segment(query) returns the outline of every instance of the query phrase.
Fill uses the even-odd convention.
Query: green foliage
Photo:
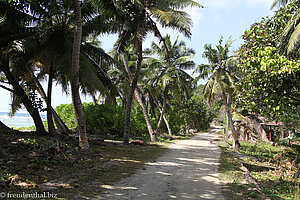
[[[96,105],[92,103],[84,103],[83,105],[84,113],[86,121],[87,130],[89,134],[99,134],[103,135],[109,134],[113,135],[117,137],[122,137],[123,131],[122,127],[123,127],[124,122],[125,118],[125,114],[124,109],[119,106],[118,106],[111,104],[106,104]]]
[[[86,123],[87,131],[90,135],[94,134],[99,135],[110,138],[119,138],[119,139],[123,137],[123,131],[125,116],[125,109],[118,105],[108,104],[103,104],[83,103],[83,107]],[[145,121],[141,109],[136,111],[132,111],[131,124],[131,138],[139,138],[148,139],[147,133],[147,129]],[[77,125],[73,111],[73,107],[72,104],[61,104],[60,106],[56,107],[56,111],[61,118],[66,124],[70,129],[76,129]],[[154,119],[151,120],[154,122]]]
[[[73,108],[72,104],[61,104],[55,108],[55,110],[59,116],[63,121],[66,125],[68,127],[71,129],[72,129],[76,128],[77,124],[76,125],[76,120],[74,115]]]
[[[297,9],[299,9],[299,5],[292,3],[278,10],[274,16],[270,18],[263,18],[261,22],[255,23],[250,27],[250,30],[246,30],[243,36],[244,42],[238,52],[240,64],[238,67],[240,81],[236,85],[240,92],[237,97],[237,107],[244,111],[256,113],[264,115],[273,120],[284,122],[289,128],[299,129],[300,125],[300,113],[299,109],[300,101],[300,87],[299,83],[300,75],[300,67],[299,54],[294,60],[290,60],[285,57],[278,54],[276,50],[276,43],[285,25],[290,19]]]
[[[284,122],[288,125],[295,127],[299,127],[299,91],[300,65],[300,61],[289,61],[287,58],[276,53],[276,49],[273,47],[267,47],[263,50],[258,51],[257,55],[248,55],[246,60],[243,60],[243,64],[240,68],[244,75],[237,85],[238,85],[240,91],[248,91],[238,94],[238,105],[246,110],[266,115],[273,119]]]
[[[204,103],[203,98],[202,92],[196,90],[191,98],[187,100],[182,100],[180,104],[175,100],[173,100],[169,103],[171,104],[170,109],[166,113],[173,131],[175,133],[180,133],[185,132],[190,129],[195,129],[199,131],[202,130],[208,129],[212,121],[216,116],[216,112],[213,112],[219,108],[210,108]],[[204,87],[203,86],[199,86],[200,90]]]
[[[249,188],[255,188],[255,185],[245,184],[245,177],[244,173],[241,169],[241,163],[245,163],[249,164],[253,167],[248,167],[251,176],[256,179],[258,183],[263,186],[261,190],[264,194],[265,198],[276,199],[298,199],[299,195],[299,180],[293,178],[293,174],[296,173],[297,167],[296,161],[291,169],[290,163],[299,155],[292,149],[281,146],[274,146],[266,142],[241,142],[242,147],[240,152],[250,157],[239,157],[233,156],[232,152],[224,146],[220,146],[221,149],[220,166],[219,170],[221,179],[227,182],[226,187],[230,190],[227,190],[223,193],[230,199],[249,199],[249,197],[257,199],[261,199],[260,194],[253,190],[249,190]],[[268,169],[268,167],[273,167],[277,170]],[[267,167],[266,170],[262,168],[260,169],[263,166]],[[259,159],[254,160],[252,156]],[[242,166],[245,167],[245,164]]]
[[[137,103],[136,104],[136,109],[132,110],[131,117],[131,124],[130,128],[131,132],[131,137],[138,139],[141,139],[150,140],[150,138],[148,132],[147,127],[144,116],[142,112],[142,111]],[[155,119],[149,114],[150,123],[152,124],[152,127],[155,127],[156,123]],[[122,121],[122,127],[124,125]],[[123,132],[123,129],[122,130]]]

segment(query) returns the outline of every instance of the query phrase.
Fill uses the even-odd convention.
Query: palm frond
[[[294,31],[291,36],[289,40],[287,52],[289,54],[297,50],[299,51],[300,39],[300,24],[299,22],[297,26],[296,26]]]
[[[182,33],[187,37],[190,38],[191,36],[191,30],[190,28],[192,24],[192,20],[189,14],[183,11],[179,11],[171,9],[167,10],[162,10],[155,8],[154,8],[151,10],[153,15],[156,19],[156,20],[160,22],[160,24],[164,27],[168,27],[178,31]]]
[[[196,1],[188,0],[170,0],[166,1],[164,0],[161,0],[157,1],[157,7],[161,8],[161,9],[170,7],[174,9],[184,9],[188,7],[196,7],[203,8],[203,5],[202,5]]]
[[[274,0],[274,1],[271,6],[271,10],[276,6],[283,6],[287,4],[290,0]]]
[[[300,25],[299,27],[300,21],[300,10],[298,9],[293,15],[286,26],[281,34],[277,44],[276,46],[277,46],[279,53],[287,55],[291,55],[297,52],[300,42]]]

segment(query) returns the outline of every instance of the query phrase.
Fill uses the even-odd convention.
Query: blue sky
[[[178,35],[180,40],[186,41],[187,46],[194,49],[196,51],[196,55],[194,61],[196,64],[206,63],[206,60],[202,58],[203,48],[204,44],[209,43],[213,45],[217,44],[222,35],[226,40],[230,35],[235,41],[232,46],[231,51],[236,51],[242,42],[241,36],[246,29],[249,29],[250,25],[261,20],[262,17],[273,14],[273,11],[270,11],[270,6],[274,0],[198,0],[198,2],[205,6],[202,8],[190,8],[186,10],[191,16],[193,20],[192,35],[191,39],[188,39],[179,33],[170,29],[161,29],[162,35],[170,34],[172,40],[175,40]],[[61,93],[63,92],[59,86],[54,86],[53,90],[53,105],[54,107],[62,103],[71,103],[71,97]],[[7,112],[10,110],[9,102],[10,104],[10,93],[0,88],[0,111]],[[102,47],[107,51],[111,49],[116,39],[116,36],[104,36],[99,39],[102,41]],[[144,48],[149,47],[149,46],[153,40],[157,42],[153,35],[149,35],[144,44]],[[91,101],[91,98],[87,97],[82,97],[82,101]]]

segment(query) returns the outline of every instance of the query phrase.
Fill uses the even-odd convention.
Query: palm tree
[[[79,66],[80,52],[82,33],[82,24],[81,11],[80,4],[79,0],[73,0],[74,7],[75,21],[74,41],[73,44],[72,63],[71,74],[72,74],[71,78],[71,82],[72,100],[75,116],[77,122],[79,134],[79,146],[83,149],[89,149],[89,145],[87,136],[86,127],[83,111],[82,105],[79,92],[79,72],[80,64]]]
[[[32,15],[28,14],[28,3],[24,2],[16,4],[15,2],[10,2],[1,1],[0,4],[1,9],[0,9],[2,20],[0,24],[0,33],[1,37],[0,44],[0,69],[5,75],[9,83],[13,88],[13,90],[9,90],[15,95],[18,96],[19,101],[17,102],[22,102],[25,107],[33,119],[38,133],[45,134],[46,132],[42,121],[38,111],[34,104],[30,99],[26,93],[24,89],[20,84],[18,73],[14,73],[11,69],[13,52],[15,48],[18,48],[18,41],[30,36],[33,32],[33,30],[37,30],[33,27],[26,27],[25,25],[29,24],[32,22],[36,22],[37,18]]]
[[[128,144],[129,140],[130,120],[131,108],[136,87],[139,78],[141,66],[143,58],[142,51],[143,40],[150,31],[163,42],[163,39],[156,25],[156,21],[164,27],[170,27],[178,30],[183,33],[189,38],[191,34],[190,30],[191,20],[188,14],[182,11],[178,11],[178,9],[183,9],[189,6],[195,6],[202,7],[200,4],[194,1],[190,0],[179,1],[179,0],[174,1],[162,0],[154,2],[145,0],[137,1],[106,1],[97,2],[100,8],[99,10],[104,10],[107,16],[118,20],[118,22],[121,26],[118,31],[119,35],[119,38],[115,46],[116,51],[122,52],[125,46],[129,46],[129,44],[133,44],[137,51],[138,58],[135,72],[132,78],[132,80],[129,94],[127,98],[127,102],[124,129],[124,144]]]
[[[158,57],[158,61],[162,65],[160,66],[161,70],[157,83],[160,84],[160,88],[163,88],[163,100],[160,117],[158,123],[157,127],[156,132],[160,132],[161,125],[163,120],[168,124],[164,114],[166,109],[166,107],[169,91],[172,91],[178,103],[183,93],[187,99],[191,91],[193,78],[183,70],[192,69],[195,67],[195,63],[192,60],[195,54],[194,50],[190,48],[187,48],[185,42],[178,40],[178,36],[173,45],[168,34],[164,39],[169,52],[168,56],[165,54],[166,50],[164,45],[159,46],[159,45],[153,42],[152,47],[151,54],[156,54]],[[170,130],[168,134],[171,134]]]
[[[230,36],[223,47],[223,38],[222,36],[215,50],[210,44],[205,44],[204,47],[205,50],[203,54],[203,57],[208,59],[209,64],[202,64],[197,67],[194,72],[199,72],[200,74],[196,79],[196,81],[202,78],[208,78],[208,82],[206,83],[203,91],[204,95],[208,102],[212,102],[215,98],[215,94],[221,94],[225,106],[226,112],[228,117],[233,138],[233,147],[236,149],[240,149],[240,145],[235,127],[234,126],[231,113],[231,109],[227,101],[227,95],[229,95],[229,98],[232,99],[232,95],[234,91],[234,84],[235,78],[230,72],[230,68],[232,68],[229,61],[232,59],[228,55],[230,46],[233,42]]]
[[[300,52],[299,48],[300,44],[300,9],[297,9],[291,18],[288,22],[280,36],[279,41],[278,39],[277,47],[280,53],[283,54],[297,58],[299,57]],[[273,4],[271,5],[271,9],[273,9],[276,5],[280,6],[284,6],[289,2],[291,2],[299,5],[300,1],[298,0],[274,0]]]
[[[42,22],[37,23],[38,31],[30,35],[24,40],[18,42],[18,51],[15,51],[15,66],[23,66],[24,70],[18,73],[24,77],[27,77],[26,82],[32,81],[36,86],[43,99],[45,100],[48,108],[47,111],[48,123],[52,121],[51,113],[55,116],[55,121],[58,128],[61,128],[61,132],[66,130],[64,125],[51,106],[51,96],[52,78],[62,85],[66,92],[70,78],[72,39],[72,29],[74,22],[69,11],[72,6],[71,2],[64,1],[60,4],[51,4],[46,8],[47,12],[51,17],[47,17]],[[80,76],[80,86],[83,92],[88,93],[92,93],[96,91],[103,91],[104,87],[106,89],[105,93],[115,92],[110,79],[105,73],[103,69],[103,65],[109,66],[114,62],[112,58],[107,55],[101,48],[97,47],[97,43],[93,41],[91,42],[84,41],[81,45],[80,57],[81,57],[80,63],[81,67],[79,72]],[[46,74],[48,74],[48,98],[46,94],[37,79],[44,79]],[[86,11],[87,7],[87,4],[83,4],[83,16],[88,20],[90,14]],[[84,40],[89,39],[87,36],[89,33],[85,31]],[[49,124],[49,130],[53,131],[53,126]],[[34,70],[38,72],[33,72]]]
[[[122,53],[121,55],[124,67],[128,77],[129,81],[130,85],[131,84],[133,79],[131,69],[132,68],[131,66],[135,67],[136,63],[136,58],[137,58],[136,54],[131,46],[123,52]],[[146,107],[143,101],[141,91],[138,85],[135,90],[135,97],[137,100],[142,110],[144,118],[146,122],[146,124],[151,141],[156,141],[158,140],[154,133]]]

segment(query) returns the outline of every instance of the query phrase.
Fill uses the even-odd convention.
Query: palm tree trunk
[[[11,131],[12,129],[8,127],[3,123],[0,121],[0,130],[3,131]],[[1,135],[1,131],[0,133]]]
[[[94,94],[91,94],[93,101],[94,105],[98,104],[97,103],[97,100]]]
[[[155,109],[155,104],[151,93],[149,93],[149,101],[151,114],[151,116],[152,114],[157,122],[156,117],[157,119]]]
[[[55,135],[57,133],[53,122],[53,116],[51,107],[52,93],[53,74],[53,69],[54,65],[52,64],[50,64],[49,69],[49,78],[48,82],[47,97],[47,116],[48,128],[48,132]]]
[[[146,122],[147,128],[152,142],[153,141],[158,141],[158,140],[154,133],[149,117],[146,107],[143,102],[140,94],[138,90],[138,88],[136,88],[135,91],[135,95],[138,102],[142,109],[143,115]],[[126,56],[124,52],[123,51],[122,56],[124,65],[130,81],[132,84],[132,75],[129,68]]]
[[[52,115],[54,119],[59,134],[66,133],[66,134],[70,132],[70,130],[68,128],[58,115],[55,110],[51,107],[50,107],[52,114]],[[45,92],[42,86],[33,73],[32,72],[32,77],[34,81],[38,91],[42,98],[45,102],[47,105],[47,97]]]
[[[167,119],[165,115],[164,114],[163,118],[167,128],[168,132],[168,133],[171,137],[173,134],[172,135],[172,130]]]
[[[155,134],[154,133],[150,120],[148,114],[147,110],[142,100],[140,93],[139,93],[137,88],[136,87],[135,94],[135,95],[140,106],[141,106],[145,121],[146,121],[147,128],[151,139],[151,141],[158,141],[158,140]]]
[[[166,125],[168,132],[169,135],[173,135],[172,132],[171,128],[167,119],[165,115],[163,115],[163,119]],[[159,105],[157,101],[155,101],[155,103],[160,113],[162,113],[162,110]]]
[[[9,68],[9,61],[7,53],[5,56],[6,57],[4,62],[2,66],[1,64],[1,69],[4,73],[9,82],[13,87],[16,94],[20,97],[23,104],[32,118],[36,127],[37,132],[41,134],[46,134],[46,133],[42,120],[38,111],[33,105],[24,90],[19,84],[11,72]]]
[[[160,111],[161,113],[157,127],[158,128],[154,131],[157,133],[159,133],[161,128],[162,123],[164,114],[166,109],[167,98],[168,92],[168,87],[167,85],[164,91],[164,100],[162,110]]]
[[[231,132],[232,130],[233,142],[233,148],[238,150],[241,147],[239,142],[238,138],[233,122],[231,112],[228,104],[227,101],[226,95],[224,89],[222,92],[222,95],[224,103],[228,118],[230,124]]]
[[[72,100],[74,111],[75,116],[78,127],[79,135],[79,145],[81,149],[89,149],[89,145],[87,136],[85,120],[81,101],[79,91],[79,71],[80,65],[79,61],[80,57],[80,51],[82,32],[82,26],[81,11],[80,4],[79,0],[73,0],[74,7],[75,21],[74,41],[73,44],[72,61],[71,76],[72,74],[71,80],[71,84]]]
[[[137,54],[138,52],[138,56],[136,70],[134,77],[133,77],[131,85],[129,94],[127,100],[126,110],[124,128],[124,132],[123,143],[125,144],[129,144],[130,123],[131,108],[132,106],[134,94],[139,76],[141,67],[142,59],[142,43],[143,42],[139,41],[138,49]]]

